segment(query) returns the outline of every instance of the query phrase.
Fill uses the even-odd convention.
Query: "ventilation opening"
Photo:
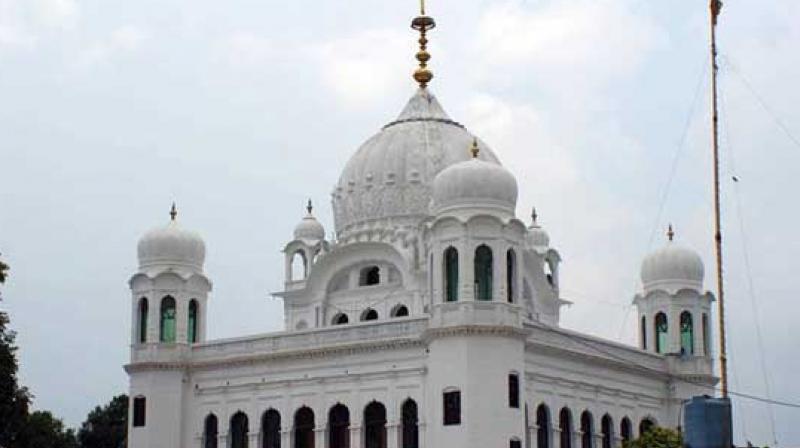
[[[371,266],[364,268],[360,271],[359,280],[359,286],[365,286],[376,285],[380,283],[380,269],[376,266]]]

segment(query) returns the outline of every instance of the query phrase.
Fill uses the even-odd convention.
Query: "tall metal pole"
[[[722,5],[721,0],[710,0],[711,34],[711,53],[712,75],[711,81],[712,93],[712,130],[713,164],[714,173],[713,178],[714,209],[714,235],[715,243],[716,263],[720,344],[721,390],[722,398],[728,398],[728,379],[725,319],[722,241],[720,193],[718,119],[717,77],[718,73],[716,39],[716,29],[717,21]]]

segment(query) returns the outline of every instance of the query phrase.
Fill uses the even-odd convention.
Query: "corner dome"
[[[666,246],[655,251],[645,257],[641,267],[641,280],[645,290],[660,289],[665,289],[673,291],[684,288],[689,288],[701,291],[703,286],[704,268],[702,260],[698,253],[693,250],[669,241]]]
[[[313,216],[312,211],[313,209],[310,200],[307,207],[308,213],[295,228],[293,233],[295,240],[312,240],[310,241],[324,240],[325,236],[325,231],[323,225]]]
[[[537,223],[537,214],[534,208],[532,211],[532,224],[528,227],[526,237],[526,245],[530,248],[538,250],[548,248],[550,244],[550,239],[549,234]]]
[[[432,183],[436,175],[446,168],[457,163],[469,160],[470,156],[467,150],[474,137],[460,124],[450,119],[429,88],[421,88],[412,96],[399,116],[361,146],[347,163],[332,194],[332,199],[336,231],[339,236],[381,220],[390,220],[394,226],[415,225],[429,214],[429,208],[432,196]],[[480,159],[487,164],[500,165],[492,150],[482,143]]]
[[[474,207],[489,208],[494,208],[513,215],[516,207],[518,189],[516,180],[510,172],[499,164],[483,161],[478,158],[478,142],[473,140],[473,158],[450,166],[442,171],[435,177],[433,185],[433,200],[434,212],[438,213],[453,208],[470,208]]]
[[[142,236],[138,243],[137,249],[140,269],[145,269],[157,267],[182,267],[202,271],[205,257],[205,244],[201,237],[195,232],[181,228],[173,218],[167,225],[151,229]]]

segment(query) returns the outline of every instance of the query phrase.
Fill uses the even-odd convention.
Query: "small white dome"
[[[166,226],[154,228],[144,234],[138,242],[138,256],[140,269],[162,266],[188,267],[202,271],[205,257],[205,244],[201,237],[195,232],[181,228],[173,218]]]
[[[472,159],[454,164],[443,170],[434,178],[433,189],[434,212],[440,212],[451,207],[485,207],[498,208],[513,215],[516,205],[518,190],[515,178],[509,171],[499,164],[488,162],[473,156]],[[477,153],[475,141],[473,150]]]
[[[691,288],[698,291],[702,289],[704,274],[704,266],[701,258],[697,252],[670,241],[666,246],[651,253],[644,260],[641,267],[641,279],[645,290],[661,288],[671,290],[677,290],[683,288]]]
[[[549,235],[537,222],[537,217],[536,210],[533,208],[532,217],[532,224],[528,227],[528,231],[526,235],[526,242],[528,247],[538,249],[548,248],[550,244],[550,239]]]
[[[293,233],[296,240],[324,240],[325,236],[325,230],[321,223],[314,217],[312,213],[313,209],[311,201],[309,199],[307,206],[307,214],[295,228]]]

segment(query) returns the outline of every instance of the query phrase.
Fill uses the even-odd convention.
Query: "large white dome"
[[[702,290],[704,275],[704,267],[701,257],[694,251],[670,241],[666,246],[651,253],[644,260],[641,267],[641,279],[645,290],[658,289],[677,290],[683,288],[691,288],[699,291]]]
[[[137,249],[140,269],[147,269],[157,267],[182,267],[202,271],[205,257],[205,244],[201,237],[195,232],[181,228],[173,218],[166,226],[154,228],[145,233],[138,242]]]
[[[433,190],[434,211],[437,213],[456,208],[470,208],[474,207],[491,208],[513,215],[516,207],[518,188],[514,176],[506,169],[499,164],[487,162],[476,157],[466,161],[457,163],[448,167],[440,172],[434,179]]]
[[[446,167],[470,159],[469,148],[473,137],[462,125],[450,119],[434,96],[426,89],[419,89],[406,105],[400,116],[363,144],[347,163],[332,196],[336,232],[341,236],[349,231],[368,226],[377,220],[390,219],[393,225],[415,225],[428,214],[432,195],[432,183],[435,176]],[[485,144],[481,143],[480,159],[491,164],[499,165],[497,158]]]

